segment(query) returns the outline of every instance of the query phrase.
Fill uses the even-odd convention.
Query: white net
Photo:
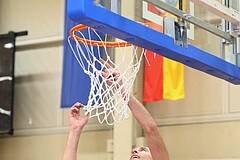
[[[122,123],[128,116],[127,112],[128,110],[128,103],[131,90],[135,80],[137,74],[139,70],[142,59],[145,52],[144,49],[138,49],[138,47],[132,45],[130,46],[117,47],[116,49],[119,49],[118,54],[121,54],[121,57],[118,63],[116,64],[110,55],[109,50],[114,48],[107,48],[105,44],[106,44],[106,40],[102,40],[101,36],[94,30],[88,28],[84,31],[77,31],[77,33],[74,33],[72,37],[69,37],[68,42],[71,48],[76,59],[83,70],[90,78],[91,86],[87,104],[84,108],[90,117],[97,117],[99,122],[102,123],[106,122],[109,126],[117,122]],[[86,31],[87,33],[87,39],[91,41],[93,37],[99,42],[105,46],[100,48],[99,44],[94,44],[88,45],[86,41]],[[129,56],[129,48],[132,48],[132,56]],[[120,75],[118,70],[120,68],[124,68]],[[77,39],[78,36],[83,38],[80,42]],[[107,78],[103,73],[108,74]]]

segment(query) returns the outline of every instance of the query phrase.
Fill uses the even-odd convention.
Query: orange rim
[[[105,42],[94,40],[85,39],[80,37],[76,35],[75,36],[75,32],[77,32],[88,28],[89,27],[81,24],[74,26],[70,31],[70,35],[73,40],[77,40],[78,42],[83,44],[83,43],[91,46],[108,47],[123,47],[130,46],[133,44],[124,41],[118,42]],[[96,30],[92,28],[91,28],[91,30]]]

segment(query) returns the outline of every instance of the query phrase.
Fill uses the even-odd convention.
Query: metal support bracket
[[[186,48],[188,47],[187,36],[187,27],[185,25],[184,21],[180,20],[177,22],[175,22],[174,17],[164,17],[164,34],[165,34],[173,38],[174,39],[174,43],[178,45],[179,46]]]
[[[183,20],[182,22],[181,20],[179,21],[174,23],[175,25],[175,44],[177,44],[185,48],[187,48],[188,45],[187,40],[187,29],[185,24]]]

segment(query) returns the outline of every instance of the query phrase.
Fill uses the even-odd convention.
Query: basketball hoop
[[[106,122],[108,125],[112,125],[117,122],[122,123],[128,116],[127,112],[128,108],[128,103],[132,87],[134,83],[137,73],[138,73],[145,50],[138,51],[138,47],[124,41],[118,42],[107,42],[107,34],[105,40],[102,39],[98,32],[94,29],[81,24],[74,27],[70,30],[70,35],[68,39],[69,44],[77,61],[83,70],[85,74],[89,76],[91,85],[87,105],[84,106],[84,110],[88,113],[90,118],[93,117],[97,117],[99,122],[102,123]],[[114,61],[111,57],[108,48],[114,48],[120,52],[121,56],[120,62],[116,63]],[[121,74],[116,76],[112,76],[120,67],[124,67],[124,71],[121,71]],[[132,54],[131,58],[126,56],[131,53],[127,52],[128,48],[132,48]],[[101,74],[107,71],[111,77],[106,78]],[[119,86],[119,81],[122,81],[121,86]],[[83,30],[87,31],[87,33],[83,34]],[[108,84],[109,80],[111,80],[111,84]],[[106,58],[101,55],[104,53]],[[104,64],[103,62],[101,59],[104,59]],[[108,68],[110,64],[111,68]],[[87,35],[87,38],[84,36]]]
[[[87,39],[80,37],[76,35],[75,34],[75,33],[80,31],[83,30],[88,29],[90,28],[90,29],[95,31],[95,29],[94,29],[81,24],[77,25],[70,30],[70,35],[75,41],[76,39],[79,43],[86,44],[92,46],[107,47],[107,48],[114,47],[123,47],[130,46],[133,44],[124,41],[120,42],[104,42],[100,40],[101,41]]]

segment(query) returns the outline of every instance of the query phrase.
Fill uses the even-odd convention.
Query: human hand
[[[105,67],[105,68],[102,73],[102,75],[106,80],[107,84],[110,86],[115,83],[117,85],[114,87],[118,88],[123,85],[122,79],[119,79],[120,75],[120,72],[115,68],[114,68],[108,63],[104,60],[102,59],[100,59],[100,61]]]
[[[83,107],[83,104],[82,104],[78,102],[76,103],[71,107],[70,111],[69,118],[71,129],[73,129],[82,130],[88,121],[89,118],[88,115],[84,114],[83,116],[80,116],[80,108]]]

